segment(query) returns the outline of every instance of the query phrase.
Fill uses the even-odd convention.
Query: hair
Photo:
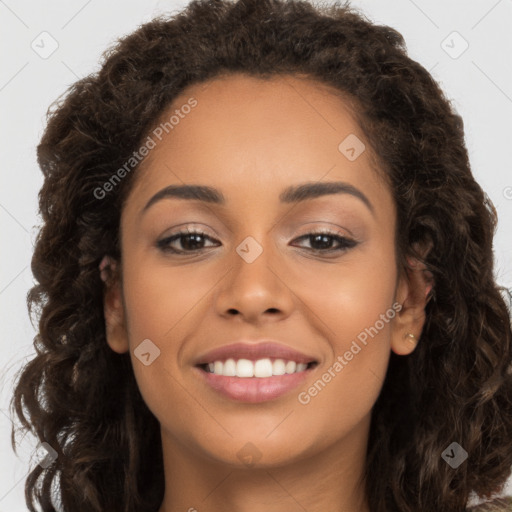
[[[387,375],[372,412],[365,471],[365,490],[372,512],[455,512],[464,510],[470,497],[489,498],[502,491],[512,467],[512,400],[510,292],[494,281],[492,240],[498,223],[495,207],[472,176],[461,119],[427,70],[408,56],[402,35],[390,27],[376,25],[348,4],[316,5],[303,1],[267,0],[193,0],[182,12],[159,16],[117,41],[103,55],[100,70],[75,82],[48,110],[47,125],[37,149],[37,159],[45,179],[38,198],[42,224],[37,236],[31,267],[36,283],[26,295],[29,314],[39,319],[34,344],[37,353],[18,373],[11,405],[24,431],[28,430],[55,450],[58,457],[46,467],[38,463],[26,477],[25,496],[29,510],[55,511],[56,501],[64,512],[156,512],[164,495],[163,459],[159,422],[147,407],[136,384],[129,353],[117,354],[106,343],[103,301],[105,285],[97,268],[104,255],[121,262],[119,228],[121,210],[137,174],[137,166],[100,200],[94,192],[133,156],[172,101],[188,86],[235,73],[266,79],[295,75],[306,76],[339,92],[355,106],[357,120],[390,186],[397,208],[396,255],[399,268],[406,268],[406,256],[416,257],[432,274],[434,285],[425,310],[426,318],[418,348],[408,357],[391,354]],[[468,459],[455,470],[442,459],[442,452],[455,441],[468,453]],[[426,255],[415,248],[430,244],[431,249]],[[15,450],[15,428],[10,436]]]

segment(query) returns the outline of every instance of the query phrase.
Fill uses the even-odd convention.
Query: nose
[[[232,257],[232,263],[226,277],[221,282],[214,299],[217,314],[229,318],[237,315],[242,320],[252,323],[259,323],[267,321],[279,321],[289,316],[293,311],[295,297],[291,289],[291,285],[288,281],[282,260],[283,256],[277,248],[271,248],[269,242],[262,246],[262,252],[251,262],[250,258],[245,259],[235,251]]]

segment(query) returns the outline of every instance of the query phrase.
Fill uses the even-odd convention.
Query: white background
[[[1,156],[0,189],[0,343],[0,512],[26,512],[23,487],[30,455],[36,443],[25,439],[19,460],[10,448],[11,423],[8,408],[14,374],[33,352],[32,342],[35,332],[29,320],[26,305],[26,293],[33,283],[30,262],[39,219],[37,215],[37,195],[42,183],[42,175],[36,163],[35,148],[42,134],[46,110],[52,102],[76,80],[98,69],[101,54],[117,38],[130,32],[155,14],[182,9],[187,1],[99,0],[0,0],[0,152]],[[499,221],[495,242],[495,275],[499,284],[512,288],[512,179],[510,156],[512,125],[512,0],[353,0],[352,5],[359,7],[375,22],[392,26],[404,35],[411,56],[431,72],[464,119],[467,144],[474,175],[498,209]],[[57,50],[45,60],[30,47],[33,41],[40,46],[43,30],[59,43]],[[454,59],[463,47],[464,39],[469,45],[466,51]],[[512,480],[507,490],[512,495]],[[462,37],[451,35],[456,30]]]

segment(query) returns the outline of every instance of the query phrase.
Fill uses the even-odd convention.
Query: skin
[[[121,215],[121,276],[105,293],[105,314],[108,344],[116,353],[130,352],[135,375],[145,402],[160,422],[164,457],[166,489],[160,512],[188,511],[319,511],[370,512],[361,483],[372,409],[382,387],[391,351],[406,357],[416,347],[403,336],[410,332],[419,339],[424,322],[425,295],[429,287],[419,265],[397,274],[394,241],[396,211],[391,192],[373,167],[375,160],[369,147],[352,162],[337,147],[350,133],[366,141],[348,106],[326,86],[302,76],[284,76],[267,81],[237,74],[188,87],[161,117],[166,120],[192,96],[199,102],[152,150],[137,172],[136,180]],[[320,362],[303,386],[279,398],[259,404],[235,402],[217,393],[198,378],[192,362],[200,354],[244,337],[257,338],[269,337],[314,357]],[[374,325],[396,302],[403,307],[366,344],[307,405],[299,402],[297,393],[308,390],[345,353],[363,330]],[[373,214],[361,199],[349,194],[330,194],[294,204],[280,203],[279,194],[292,184],[343,181],[361,190],[372,204]],[[224,205],[174,198],[158,200],[141,215],[141,211],[154,194],[171,184],[200,184],[217,188],[227,198]],[[165,254],[155,243],[189,226],[207,233],[195,246],[189,239],[174,240],[172,248],[189,251],[188,255]],[[347,250],[322,254],[322,247],[339,248],[336,239],[318,240],[303,236],[322,228],[359,242]],[[235,248],[250,235],[264,251],[250,264],[240,257]],[[160,355],[147,367],[133,353],[144,339],[150,339],[160,350]],[[238,456],[241,449],[254,457],[251,465]]]

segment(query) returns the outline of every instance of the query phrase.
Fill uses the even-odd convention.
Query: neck
[[[298,511],[318,512],[322,511],[369,512],[365,495],[363,477],[370,417],[368,416],[346,437],[319,453],[307,455],[286,465],[258,464],[251,466],[225,462],[210,458],[205,454],[194,452],[161,429],[165,477],[165,495],[159,512],[204,512],[223,512],[228,509],[240,512],[283,512]]]

